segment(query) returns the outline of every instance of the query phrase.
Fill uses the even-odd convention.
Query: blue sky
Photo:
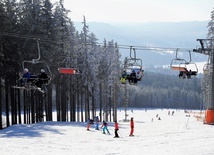
[[[147,22],[168,22],[191,21],[199,21],[210,20],[211,11],[213,10],[214,6],[214,0],[64,0],[64,8],[71,10],[70,16],[73,21],[83,21],[83,15],[85,16],[87,21],[104,22],[110,23],[113,22],[140,22],[138,23]],[[54,1],[58,0],[51,0]]]

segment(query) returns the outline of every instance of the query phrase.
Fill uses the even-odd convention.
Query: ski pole
[[[120,137],[123,137],[121,133],[120,133],[118,129],[118,135],[119,133]]]

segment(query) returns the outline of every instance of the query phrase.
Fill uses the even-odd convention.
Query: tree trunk
[[[4,129],[3,128],[2,114],[2,100],[1,99],[3,98],[2,91],[2,80],[0,76],[0,130]]]
[[[60,118],[61,114],[60,110],[61,112],[60,103],[60,93],[61,95],[60,90],[60,76],[57,76],[56,89],[56,107],[57,117],[57,121],[58,121],[62,120]]]
[[[103,118],[102,117],[102,107],[103,109],[102,104],[102,96],[103,98],[102,94],[103,96],[102,91],[102,82],[100,82],[100,93],[99,91],[100,95],[100,110],[99,114],[100,118],[100,122]]]
[[[9,101],[8,86],[8,81],[6,77],[5,84],[5,105],[6,119],[6,126],[9,127],[10,126],[10,122],[9,119],[10,121],[9,113],[10,109],[9,111],[10,104],[9,106]]]
[[[60,120],[65,122],[66,120],[66,103],[67,105],[66,98],[66,92],[67,88],[66,90],[66,84],[65,80],[66,80],[64,76],[62,79],[61,87],[62,85],[61,90],[61,94],[60,92],[61,96],[61,119],[63,120]]]

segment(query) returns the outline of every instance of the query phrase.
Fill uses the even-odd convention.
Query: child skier
[[[99,130],[99,117],[97,116],[96,115],[95,119],[94,119],[96,124],[94,125],[96,125],[95,128],[97,130]]]
[[[105,134],[105,129],[109,135],[110,133],[107,127],[107,124],[108,126],[107,122],[103,121],[103,123],[101,127],[101,130],[103,127],[103,134]]]
[[[115,137],[113,138],[119,138],[118,132],[119,128],[117,121],[116,120],[114,125],[115,129]]]

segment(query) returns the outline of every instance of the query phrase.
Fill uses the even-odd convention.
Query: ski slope
[[[174,116],[168,115],[168,111],[172,112],[173,110],[162,109],[133,109],[133,113],[128,109],[128,119],[134,117],[135,128],[134,137],[128,137],[130,131],[129,122],[123,122],[124,116],[124,110],[118,110],[119,134],[120,138],[114,138],[114,130],[113,123],[109,123],[108,128],[112,135],[104,134],[103,135],[101,130],[94,130],[95,126],[93,124],[90,131],[86,131],[86,123],[60,122],[45,122],[36,124],[24,125],[15,125],[0,131],[0,154],[3,155],[51,155],[59,154],[68,155],[72,154],[77,155],[84,155],[88,154],[95,155],[138,155],[142,154],[147,155],[214,155],[214,126],[210,125],[206,125],[201,121],[195,117],[200,115],[193,110],[190,114],[184,113],[184,110],[174,110]],[[156,118],[157,113],[161,120]]]

